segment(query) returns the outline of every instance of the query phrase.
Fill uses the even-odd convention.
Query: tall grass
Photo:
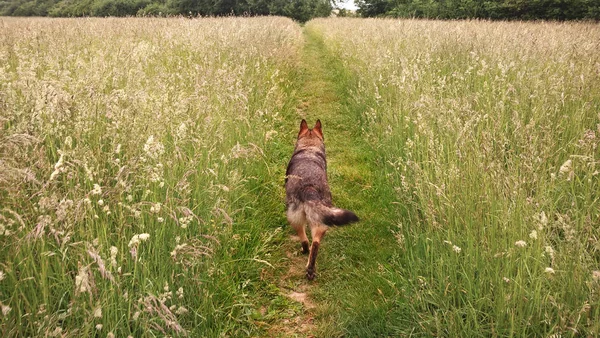
[[[296,23],[284,18],[170,19],[25,19],[0,18],[0,291],[2,336],[202,336],[259,334],[262,321],[273,317],[272,308],[284,305],[262,276],[269,273],[282,235],[272,227],[283,222],[280,194],[283,166],[268,157],[289,142],[278,142],[277,135],[286,131],[284,117],[296,104],[290,79],[301,45],[301,30]]]
[[[385,287],[378,289],[386,310],[378,314],[387,317],[381,333],[464,337],[479,335],[501,336],[600,335],[600,150],[598,146],[600,135],[600,25],[581,23],[513,23],[474,21],[319,19],[309,22],[306,28],[322,34],[325,44],[347,71],[348,100],[357,114],[365,136],[381,157],[382,170],[377,175],[385,175],[396,192],[393,219],[397,220],[388,234],[397,238],[397,248],[370,278],[382,280]],[[373,321],[364,311],[369,306],[347,307],[341,319],[349,336],[364,334]]]

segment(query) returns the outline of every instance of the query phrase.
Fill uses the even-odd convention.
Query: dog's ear
[[[313,132],[315,132],[319,135],[321,139],[323,139],[323,135],[321,121],[319,120],[318,119],[313,129]]]
[[[307,133],[309,129],[307,123],[305,119],[302,119],[300,126],[300,130],[298,136],[299,137]]]

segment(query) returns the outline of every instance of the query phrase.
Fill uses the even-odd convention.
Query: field
[[[591,23],[544,23],[354,19],[318,19],[301,26],[287,18],[172,19],[84,19],[0,18],[0,332],[3,337],[38,336],[70,337],[223,336],[327,337],[406,336],[600,336],[600,25]],[[317,279],[311,283],[304,278],[305,259],[285,219],[283,180],[301,117],[323,122],[334,204],[355,211],[362,222],[328,232],[317,261]]]

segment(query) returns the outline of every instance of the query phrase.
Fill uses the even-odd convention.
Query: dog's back
[[[307,278],[314,279],[314,268],[317,252],[321,238],[327,230],[327,226],[336,225],[342,225],[355,222],[359,220],[353,212],[333,207],[331,194],[327,180],[327,165],[321,125],[319,119],[313,129],[308,129],[306,121],[302,120],[295,149],[286,171],[286,194],[287,216],[289,222],[296,230],[302,242],[303,252],[309,252],[308,241],[305,232],[305,224],[308,223],[311,229],[313,242],[307,268]]]
[[[296,205],[311,201],[318,201],[326,205],[331,206],[331,194],[328,186],[326,170],[327,166],[324,146],[321,141],[321,146],[301,146],[300,149],[295,149],[294,153],[288,165],[286,172],[286,194],[288,205]]]

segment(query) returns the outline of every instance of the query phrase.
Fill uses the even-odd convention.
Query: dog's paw
[[[314,269],[308,268],[306,274],[307,279],[312,281],[313,279],[314,281],[315,275],[316,277],[315,271]]]
[[[306,242],[302,242],[302,253],[304,254],[308,254],[309,252],[309,244],[307,240]]]

